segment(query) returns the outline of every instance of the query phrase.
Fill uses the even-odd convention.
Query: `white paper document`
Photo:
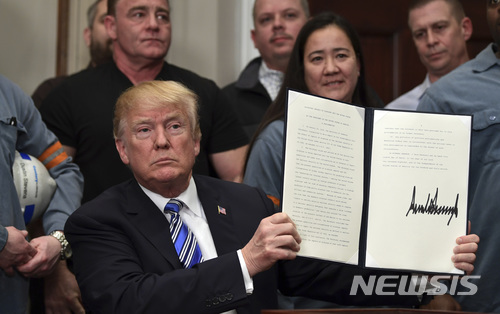
[[[463,273],[452,266],[451,258],[457,237],[466,234],[467,220],[467,198],[470,140],[472,116],[382,110],[360,107],[290,90],[286,115],[283,190],[282,208],[295,222],[302,239],[300,255],[368,267],[436,273]]]

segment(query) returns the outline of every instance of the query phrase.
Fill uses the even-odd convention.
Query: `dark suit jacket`
[[[276,292],[278,288],[284,292],[318,297],[338,303],[373,304],[392,304],[397,303],[409,305],[417,303],[417,297],[394,297],[348,296],[353,274],[369,274],[373,272],[357,268],[314,260],[299,258],[291,262],[284,262],[253,277],[254,291],[252,295],[246,295],[243,278],[236,251],[242,248],[250,240],[262,219],[274,213],[273,204],[260,190],[244,185],[202,176],[194,176],[199,197],[206,215],[218,254],[217,258],[203,262],[191,269],[183,269],[170,238],[168,222],[162,213],[144,193],[134,179],[111,188],[95,199],[85,204],[68,219],[65,228],[66,236],[72,246],[75,274],[80,286],[85,307],[92,312],[101,313],[218,313],[236,308],[239,313],[259,313],[261,309],[277,308]],[[226,215],[219,214],[218,205],[226,209]]]

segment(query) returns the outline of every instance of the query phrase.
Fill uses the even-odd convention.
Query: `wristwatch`
[[[60,258],[61,260],[65,260],[71,257],[72,255],[72,251],[70,245],[66,239],[63,232],[57,230],[50,233],[50,235],[54,237],[59,241],[61,245]]]

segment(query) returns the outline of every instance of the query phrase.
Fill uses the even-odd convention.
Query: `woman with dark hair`
[[[275,100],[268,109],[250,145],[249,152],[247,156],[244,183],[261,188],[274,203],[279,208],[282,194],[282,179],[283,139],[285,110],[287,87],[316,95],[368,107],[383,107],[382,101],[370,90],[365,81],[363,59],[359,38],[353,27],[343,18],[333,13],[322,13],[309,20],[303,27],[298,36],[294,46],[282,86]],[[333,308],[339,306],[333,304],[315,300],[300,298],[289,299],[281,297],[279,301],[280,308]],[[433,302],[436,309],[453,309],[456,304],[449,295],[437,296]]]
[[[369,89],[365,81],[363,58],[359,37],[351,24],[345,18],[330,12],[326,12],[318,15],[308,21],[301,30],[295,43],[285,75],[283,84],[275,100],[268,109],[250,145],[249,152],[247,156],[244,183],[261,188],[278,207],[281,198],[282,158],[285,108],[287,88],[293,89],[324,97],[368,107],[384,107],[383,103],[375,93]]]

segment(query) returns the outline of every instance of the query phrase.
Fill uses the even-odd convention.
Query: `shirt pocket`
[[[20,121],[18,121],[16,117],[10,116],[0,116],[0,149],[3,156],[10,156],[8,161],[12,164],[14,157],[14,151],[16,150],[18,138],[22,135],[27,133],[26,129]]]
[[[473,114],[473,129],[471,153],[472,157],[475,158],[484,164],[500,161],[500,108],[489,108]]]

